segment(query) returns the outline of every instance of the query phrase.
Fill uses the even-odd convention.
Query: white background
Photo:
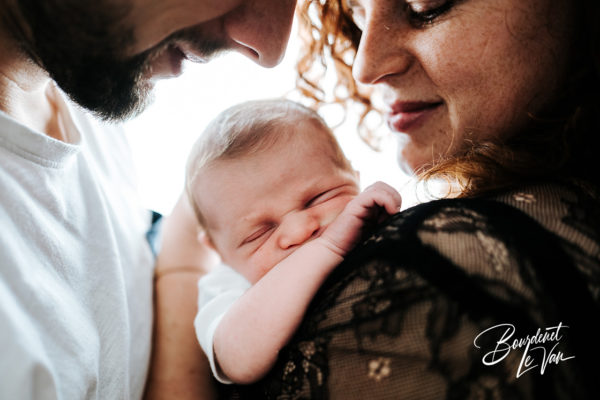
[[[131,144],[138,173],[142,198],[145,207],[164,213],[169,213],[183,188],[185,162],[191,146],[211,119],[229,106],[246,100],[284,96],[294,89],[296,76],[295,63],[298,53],[298,44],[294,30],[284,60],[279,66],[269,69],[260,67],[250,60],[236,53],[230,53],[203,65],[186,63],[184,73],[179,78],[158,82],[155,91],[155,101],[142,115],[126,123],[125,128]],[[395,140],[389,137],[384,143],[384,150],[378,153],[370,149],[358,136],[355,116],[349,116],[346,122],[334,130],[343,150],[361,176],[362,188],[380,179],[400,190],[404,199],[403,208],[415,201],[409,178],[400,171],[395,160]],[[332,109],[322,111],[322,116],[330,123],[339,123],[339,110]]]

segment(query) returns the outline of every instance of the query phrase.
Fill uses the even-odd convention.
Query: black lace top
[[[572,184],[539,184],[484,198],[439,200],[417,206],[395,215],[352,252],[327,280],[315,298],[293,340],[281,351],[276,365],[264,379],[250,386],[221,386],[222,398],[278,399],[598,399],[600,350],[598,329],[600,286],[600,196],[588,187]]]

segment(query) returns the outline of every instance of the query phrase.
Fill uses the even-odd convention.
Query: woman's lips
[[[430,116],[434,112],[444,103],[442,102],[396,102],[391,105],[390,110],[386,115],[387,122],[390,129],[397,132],[408,133],[411,129],[415,129],[423,125],[423,124]]]

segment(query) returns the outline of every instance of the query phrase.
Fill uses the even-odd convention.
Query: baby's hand
[[[398,212],[401,204],[401,196],[394,188],[382,182],[377,182],[370,186],[348,203],[344,209],[322,234],[321,238],[326,241],[330,248],[341,256],[345,256],[357,243],[361,238],[367,227],[382,222],[385,218]]]

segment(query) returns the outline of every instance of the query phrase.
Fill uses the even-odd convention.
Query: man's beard
[[[105,57],[92,58],[81,54],[78,58],[76,54],[71,59],[53,60],[55,63],[44,61],[44,67],[60,88],[76,103],[89,110],[102,119],[114,121],[123,120],[137,115],[145,109],[146,105],[150,103],[152,85],[147,79],[143,79],[144,73],[148,68],[148,62],[149,52],[145,52],[126,61],[119,61]]]
[[[19,4],[21,17],[30,30],[30,34],[15,35],[25,52],[44,69],[63,91],[75,102],[105,120],[123,120],[139,114],[151,100],[152,84],[149,79],[151,61],[159,54],[167,50],[169,44],[177,40],[186,41],[208,56],[225,47],[220,41],[202,39],[202,35],[192,28],[176,32],[153,47],[137,55],[125,57],[124,52],[134,44],[133,29],[124,27],[121,22],[129,11],[121,5],[112,5],[107,1],[90,2],[78,0],[20,0]]]

